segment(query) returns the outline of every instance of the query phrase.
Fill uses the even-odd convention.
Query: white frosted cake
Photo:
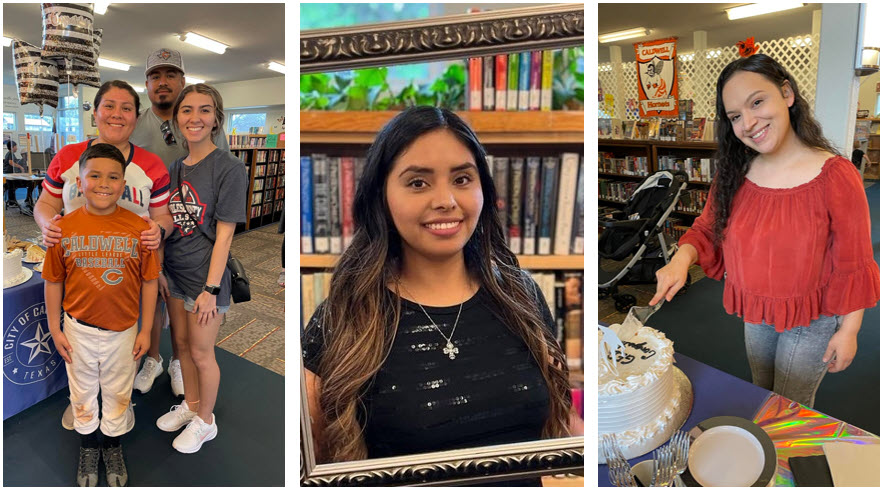
[[[673,346],[663,333],[649,327],[643,327],[634,333],[624,334],[621,326],[614,324],[609,328],[619,334],[626,349],[617,351],[616,371],[612,371],[610,354],[604,359],[599,359],[598,408],[599,464],[606,461],[601,446],[602,435],[612,434],[626,458],[630,459],[646,454],[669,440],[674,432],[683,425],[692,404],[692,395],[689,382],[683,373],[674,366]],[[599,330],[599,345],[604,335]]]
[[[12,252],[4,253],[3,266],[3,286],[8,287],[16,284],[20,282],[27,276],[22,266],[22,261],[23,253],[21,249],[17,249]]]

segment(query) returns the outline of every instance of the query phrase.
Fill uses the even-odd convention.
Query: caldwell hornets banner
[[[3,416],[4,420],[33,405],[67,386],[67,376],[64,362],[56,350],[47,322],[43,292],[43,283],[38,274],[22,285],[3,289],[3,321],[4,325],[3,352]]]
[[[639,108],[641,117],[655,117],[678,116],[678,98],[676,56],[676,37],[634,44],[638,74],[638,80]]]

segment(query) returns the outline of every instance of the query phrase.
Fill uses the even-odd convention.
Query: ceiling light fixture
[[[192,32],[188,32],[180,37],[181,41],[188,43],[206,50],[214,52],[222,55],[229,46],[219,42],[218,42]]]
[[[130,84],[135,91],[139,93],[143,93],[145,92],[145,88],[144,87],[140,87],[134,84]]]
[[[111,2],[101,2],[95,1],[93,9],[94,14],[105,15]]]
[[[285,69],[285,65],[277,63],[278,62],[270,62],[267,64],[267,68],[274,71],[284,74],[286,73]]]
[[[726,10],[729,20],[734,20],[786,10],[803,7],[805,3],[795,2],[776,2],[768,4],[750,4],[732,8]]]
[[[205,80],[194,77],[189,75],[185,75],[185,83],[188,84],[194,84],[205,83]]]
[[[12,38],[9,38],[5,36],[3,36],[3,46],[5,47],[9,47],[11,44],[13,40]]]
[[[102,67],[124,71],[128,71],[130,69],[130,65],[119,62],[109,60],[100,58],[98,60],[98,66]]]
[[[651,31],[643,27],[637,28],[621,31],[600,35],[598,39],[600,43],[607,43],[631,38],[649,35]]]

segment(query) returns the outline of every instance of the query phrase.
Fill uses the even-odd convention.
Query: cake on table
[[[6,252],[6,237],[4,234],[4,247],[3,270],[3,287],[9,287],[18,284],[27,277],[27,272],[23,269],[22,264],[23,251],[20,249],[16,249],[11,252]]]
[[[627,331],[619,324],[614,324],[609,328],[599,329],[598,434],[599,452],[598,463],[604,463],[606,459],[601,445],[603,436],[611,434],[626,458],[631,459],[645,454],[667,442],[684,423],[690,411],[693,396],[690,383],[684,373],[674,366],[673,343],[661,332],[649,327],[642,327],[635,331]],[[612,333],[621,340],[610,344]],[[622,340],[622,346],[616,347]]]

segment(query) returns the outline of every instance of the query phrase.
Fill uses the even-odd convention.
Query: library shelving
[[[465,111],[456,113],[469,124],[490,156],[513,158],[525,157],[525,173],[527,177],[528,156],[558,156],[564,160],[564,154],[576,154],[578,163],[583,155],[584,143],[584,113],[580,111]],[[567,314],[567,303],[557,298],[563,297],[566,286],[570,290],[568,296],[573,296],[575,283],[581,285],[577,292],[582,293],[584,258],[569,241],[567,254],[522,255],[520,250],[514,249],[521,267],[532,272],[545,295],[556,318],[576,320],[562,323],[562,338],[574,377],[582,382],[582,315]],[[315,155],[340,156],[363,156],[379,131],[398,111],[371,112],[318,112],[305,111],[300,113],[300,155],[308,158]],[[302,253],[299,258],[302,277],[302,295],[306,290],[314,291],[314,295],[302,300],[304,310],[302,324],[306,322],[320,300],[329,280],[328,274],[340,257],[336,253]],[[582,220],[582,216],[573,220],[574,228]],[[565,166],[560,162],[556,171]]]
[[[249,134],[247,135],[229,135],[230,152],[245,163],[249,180],[246,208],[247,216],[247,222],[237,226],[236,232],[245,231],[270,224],[279,221],[284,209],[285,191],[285,147],[266,147],[267,134]]]

